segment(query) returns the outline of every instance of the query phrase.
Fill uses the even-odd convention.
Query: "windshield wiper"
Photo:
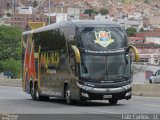
[[[131,77],[129,76],[125,77],[127,76],[109,76],[109,78],[116,79],[123,79],[127,80]]]
[[[95,80],[105,80],[106,78],[106,76],[85,76],[84,78]]]

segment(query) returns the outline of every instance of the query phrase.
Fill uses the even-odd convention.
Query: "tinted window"
[[[157,71],[155,74],[156,76],[160,75],[160,71]]]
[[[118,27],[87,27],[85,28],[79,28],[79,33],[80,39],[79,46],[82,47],[83,47],[90,50],[99,50],[112,49],[116,49],[123,48],[127,46],[127,42],[126,35],[122,28]]]
[[[41,51],[53,51],[58,50],[65,49],[66,42],[65,39],[64,34],[62,33],[58,30],[49,30],[51,31],[46,31],[39,33],[34,34],[34,38],[33,38],[35,42],[35,48],[36,50],[34,51],[38,51],[40,45],[41,48]]]

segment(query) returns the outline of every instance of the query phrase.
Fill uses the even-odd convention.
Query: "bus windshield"
[[[130,77],[131,72],[130,65],[130,56],[125,54],[118,55],[114,56],[102,56],[84,55],[83,53],[82,57],[82,61],[80,65],[81,77],[85,78],[89,78],[89,80],[94,80],[111,81],[116,82],[116,80],[119,81],[120,79],[124,79]]]
[[[128,43],[127,42],[126,35],[124,31],[121,27],[80,27],[79,30],[79,34],[80,38],[79,38],[80,40],[78,44],[80,48],[81,47],[85,48],[89,50],[105,50],[118,49],[126,47]]]

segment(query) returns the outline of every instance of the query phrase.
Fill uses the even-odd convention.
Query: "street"
[[[145,97],[135,96],[130,100],[123,100],[119,101],[117,105],[111,105],[106,101],[90,101],[77,103],[73,105],[66,105],[65,101],[57,98],[53,98],[48,101],[33,101],[30,96],[22,91],[22,88],[18,87],[14,87],[2,86],[0,88],[0,113],[22,114],[128,114],[137,113],[141,114],[154,113],[160,113],[160,98],[156,97]]]

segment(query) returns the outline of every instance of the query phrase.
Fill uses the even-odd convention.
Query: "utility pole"
[[[13,14],[15,14],[15,0],[13,0],[12,5],[13,3]]]
[[[50,24],[50,0],[49,1],[49,14],[48,19],[49,17],[48,24]]]

